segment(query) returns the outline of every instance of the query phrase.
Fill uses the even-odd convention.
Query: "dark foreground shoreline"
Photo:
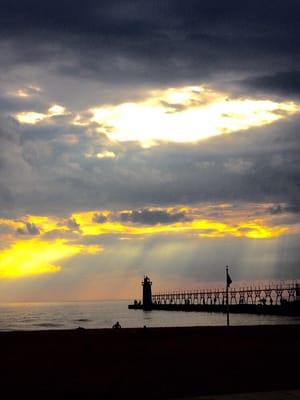
[[[129,329],[113,330],[78,330],[7,332],[0,333],[0,360],[1,394],[44,399],[71,398],[127,399],[168,399],[207,394],[230,393],[300,388],[299,370],[300,348],[300,325],[272,326],[202,327]]]

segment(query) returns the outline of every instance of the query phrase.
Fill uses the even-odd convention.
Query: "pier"
[[[231,313],[249,313],[262,314],[285,315],[300,315],[300,284],[296,281],[291,283],[287,283],[283,282],[274,284],[267,284],[260,286],[250,286],[233,288],[228,291],[228,297],[229,309]],[[149,277],[145,276],[142,283],[143,293],[143,301],[135,301],[127,307],[131,309],[182,311],[227,312],[226,297],[226,288],[211,289],[164,291],[152,294],[152,283]]]

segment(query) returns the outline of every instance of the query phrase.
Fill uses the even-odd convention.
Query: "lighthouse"
[[[152,282],[151,283],[150,279],[148,276],[144,276],[144,279],[142,283],[143,291],[143,309],[146,310],[151,310],[152,308],[152,288],[151,290]]]

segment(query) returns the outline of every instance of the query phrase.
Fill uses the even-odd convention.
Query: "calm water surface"
[[[191,326],[224,325],[226,322],[226,315],[219,313],[181,312],[159,311],[154,311],[128,310],[127,306],[131,301],[123,301],[74,302],[56,303],[18,303],[0,304],[0,331],[21,330],[67,329],[73,329],[80,326],[86,328],[110,328],[118,320],[122,327],[142,327],[145,325],[149,327]],[[263,316],[243,314],[236,315],[231,315],[231,325],[238,325],[282,324],[300,324],[300,317]]]

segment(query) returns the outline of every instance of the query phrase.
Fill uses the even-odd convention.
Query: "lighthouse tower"
[[[142,283],[143,291],[143,309],[146,310],[151,310],[152,308],[152,289],[151,291],[152,282],[151,282],[149,277],[148,276],[144,276],[144,279]]]

